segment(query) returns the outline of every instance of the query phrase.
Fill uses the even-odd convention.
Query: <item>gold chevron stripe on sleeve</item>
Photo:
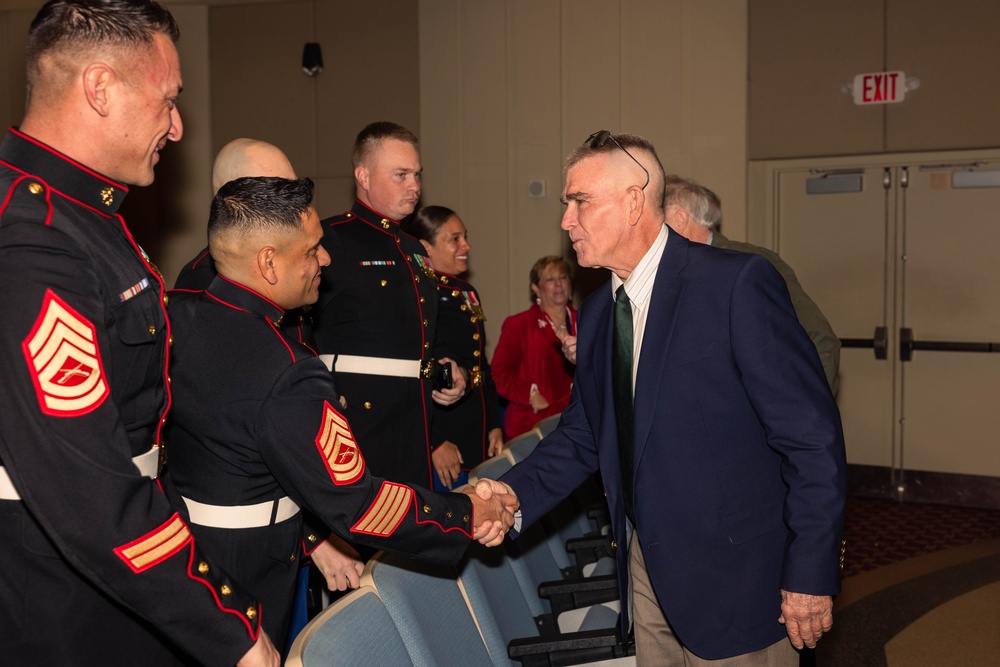
[[[162,562],[177,553],[192,539],[190,531],[179,514],[175,513],[172,517],[159,527],[134,541],[113,550],[135,573],[140,573]]]
[[[352,528],[352,532],[357,532],[386,537],[393,534],[402,521],[412,501],[414,494],[413,490],[406,486],[384,481],[375,499],[365,514]]]
[[[347,420],[325,401],[323,419],[315,441],[333,482],[337,485],[345,485],[354,483],[364,474],[365,462],[355,440]]]

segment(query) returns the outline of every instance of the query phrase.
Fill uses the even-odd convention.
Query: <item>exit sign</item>
[[[906,86],[906,78],[904,72],[900,71],[859,74],[854,78],[853,87],[853,97],[856,105],[886,104],[902,102],[905,98]]]

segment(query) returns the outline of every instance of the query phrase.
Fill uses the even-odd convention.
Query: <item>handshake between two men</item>
[[[479,523],[472,537],[487,547],[494,547],[501,544],[505,535],[514,524],[514,514],[518,511],[520,503],[513,491],[507,484],[483,478],[473,487],[468,487],[462,490],[472,499],[474,520]]]

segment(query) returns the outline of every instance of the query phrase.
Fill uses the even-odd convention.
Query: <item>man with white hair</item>
[[[691,241],[708,244],[717,247],[761,255],[775,267],[785,281],[798,320],[808,334],[817,350],[831,391],[836,395],[839,385],[838,377],[841,342],[818,306],[803,289],[793,269],[775,252],[752,244],[730,240],[721,234],[722,212],[721,200],[713,191],[690,180],[669,174],[666,178],[665,205],[666,222],[672,229]]]

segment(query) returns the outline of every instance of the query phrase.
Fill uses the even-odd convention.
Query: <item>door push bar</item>
[[[964,342],[942,341],[914,341],[912,329],[908,328],[900,328],[900,361],[911,361],[914,350],[965,352],[975,352],[996,353],[1000,352],[1000,343],[992,342]]]
[[[873,348],[876,359],[883,360],[887,358],[888,338],[887,327],[881,326],[875,328],[873,338],[869,339],[863,338],[840,338],[842,348]]]

